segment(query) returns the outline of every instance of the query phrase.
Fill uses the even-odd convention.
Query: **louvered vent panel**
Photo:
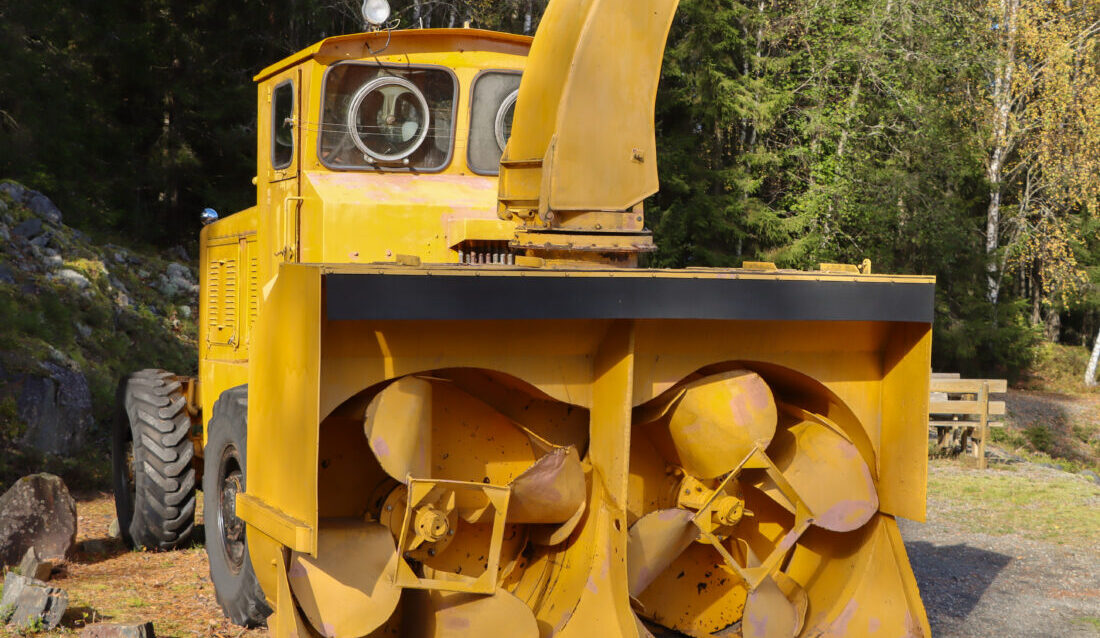
[[[258,315],[259,285],[258,258],[252,255],[249,260],[247,287],[248,321],[249,334],[251,334],[251,330],[254,325]]]
[[[212,256],[208,270],[208,277],[207,338],[210,344],[234,344],[237,340],[237,329],[239,306],[239,277],[237,260],[230,258],[219,258]],[[215,250],[223,255],[231,251],[217,247],[211,250]],[[231,246],[232,254],[236,253],[237,245]]]
[[[216,336],[220,320],[219,313],[221,288],[221,264],[217,261],[211,261],[209,265],[208,274],[208,306],[207,310],[209,337],[212,338]]]
[[[220,323],[225,334],[226,341],[235,334],[238,312],[238,282],[237,263],[235,259],[225,260],[222,270],[222,291]]]

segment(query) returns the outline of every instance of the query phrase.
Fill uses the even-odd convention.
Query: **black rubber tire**
[[[203,491],[205,536],[211,580],[215,587],[216,598],[226,616],[236,624],[247,627],[262,626],[272,611],[259,584],[248,553],[244,524],[235,515],[235,494],[246,488],[247,402],[247,386],[238,386],[222,393],[212,410],[204,456]]]
[[[196,500],[196,474],[193,466],[194,447],[190,438],[191,422],[179,381],[174,374],[161,370],[150,369],[140,371],[121,381],[117,392],[118,410],[112,433],[113,484],[120,534],[129,546],[158,551],[172,550],[188,546],[192,541]]]

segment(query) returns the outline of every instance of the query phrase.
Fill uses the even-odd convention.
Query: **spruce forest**
[[[791,269],[871,260],[875,273],[932,274],[938,278],[933,368],[1015,378],[1029,367],[1045,342],[1092,347],[1100,321],[1100,0],[682,0],[668,42],[656,109],[662,190],[645,207],[660,248],[650,266],[738,266],[745,261],[769,261]],[[0,174],[50,195],[77,229],[116,243],[196,247],[199,211],[211,205],[224,215],[252,205],[256,122],[254,74],[269,63],[325,37],[364,29],[356,0],[112,0],[5,0],[0,15]],[[392,19],[396,28],[473,27],[534,34],[544,0],[396,0]]]

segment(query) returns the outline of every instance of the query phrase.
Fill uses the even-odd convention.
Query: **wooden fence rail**
[[[966,451],[968,439],[976,433],[977,443],[978,468],[986,469],[985,452],[989,429],[995,427],[1003,427],[1006,410],[1005,401],[990,401],[990,394],[1004,394],[1007,390],[1007,381],[1003,379],[961,379],[959,373],[933,373],[930,381],[929,426],[936,428],[938,443],[942,446],[947,435],[956,429],[961,429],[962,451]]]

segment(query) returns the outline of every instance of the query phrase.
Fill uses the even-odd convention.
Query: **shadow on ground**
[[[941,546],[922,541],[905,543],[928,615],[933,635],[938,635],[950,627],[956,626],[973,611],[987,590],[1003,569],[1014,559],[1010,556],[988,551],[962,544]]]

